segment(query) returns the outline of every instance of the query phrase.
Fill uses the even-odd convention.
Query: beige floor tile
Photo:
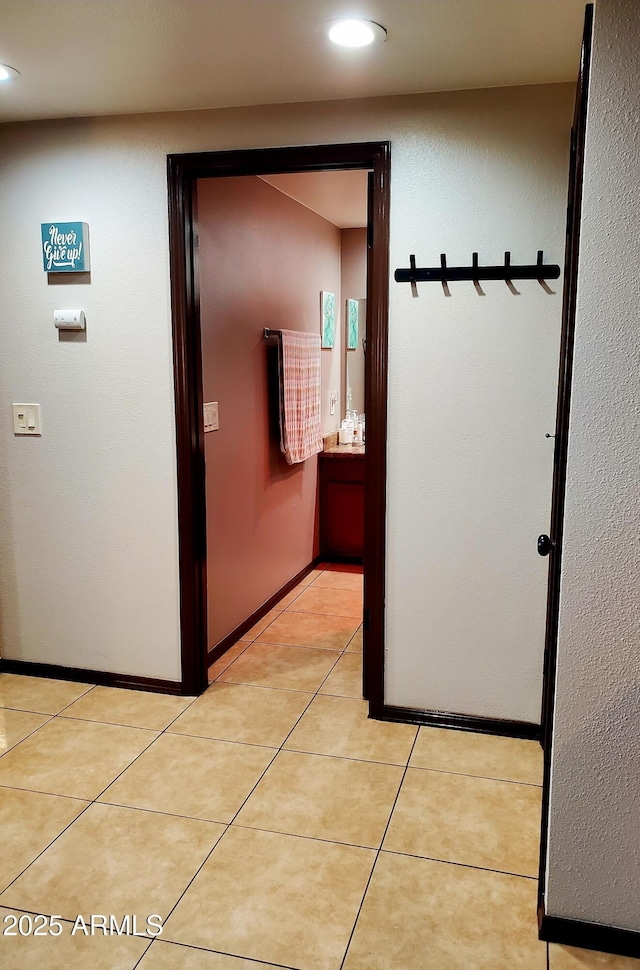
[[[56,717],[0,758],[0,785],[74,797],[91,800],[97,797],[158,735],[154,732],[133,728]]]
[[[358,622],[355,618],[299,613],[287,611],[281,614],[258,638],[258,642],[270,642],[342,651],[351,639],[358,628]]]
[[[361,624],[352,639],[349,642],[346,647],[346,653],[356,652],[361,654],[363,651],[363,628]]]
[[[131,970],[135,968],[140,958],[149,945],[149,940],[127,936],[106,936],[99,932],[96,936],[85,935],[79,930],[72,937],[73,922],[61,922],[62,931],[59,936],[46,936],[20,935],[8,937],[0,935],[0,966],[7,970],[76,970]],[[33,914],[25,914],[19,911],[0,908],[0,926],[6,929],[9,924],[3,920],[10,914],[33,920]],[[25,931],[29,925],[34,927],[33,923],[24,923]],[[41,921],[34,925],[41,928]]]
[[[315,580],[313,584],[315,587],[335,589],[343,589],[355,591],[362,594],[363,588],[363,575],[355,573],[327,571],[323,571]]]
[[[319,693],[348,697],[362,698],[363,690],[363,665],[361,655],[354,653],[344,653],[320,688]]]
[[[212,948],[240,956],[307,970],[338,970],[375,857],[372,850],[240,828],[231,825],[169,920],[165,932],[166,939]]]
[[[183,946],[158,939],[149,948],[139,966],[139,970],[267,970],[265,964],[210,951],[197,949]]]
[[[541,790],[536,787],[413,768],[408,768],[384,843],[384,849],[527,876],[536,876],[538,871],[541,799]]]
[[[1,673],[0,678],[0,707],[10,708],[44,714],[56,714],[92,688],[92,684],[83,684],[51,679]]]
[[[361,621],[363,610],[362,593],[351,590],[339,589],[328,589],[319,587],[314,584],[300,594],[295,603],[295,611],[298,612],[353,617]]]
[[[273,749],[229,742],[177,735],[164,734],[126,770],[100,798],[102,802],[226,823],[230,822],[273,757]]]
[[[0,892],[4,889],[87,807],[88,802],[52,795],[5,788],[0,788],[0,827],[2,847],[0,851]]]
[[[421,727],[411,758],[411,766],[538,785],[542,785],[543,755],[540,744],[534,741],[486,735],[461,731]]]
[[[272,609],[248,631],[243,634],[242,639],[252,641],[258,637],[280,614],[280,609]]]
[[[164,920],[224,830],[224,826],[216,823],[99,804],[94,804],[0,896],[2,905],[44,913],[60,914],[64,919],[74,919],[77,914],[94,914],[135,915],[144,926],[148,914],[159,914]]]
[[[168,729],[168,733],[189,735],[275,747],[279,747],[309,704],[310,695],[302,692],[284,691],[222,683],[217,681]]]
[[[236,659],[245,651],[252,641],[244,640],[241,639],[235,644],[223,655],[209,667],[208,674],[208,681],[211,683],[218,678],[221,673]]]
[[[405,765],[408,759],[417,731],[416,726],[378,721],[368,718],[368,702],[359,699],[317,695],[284,746],[288,749],[355,759]]]
[[[164,730],[174,719],[187,708],[194,698],[142,691],[97,686],[65,710],[62,716],[160,731]]]
[[[513,876],[445,864],[422,859],[391,855],[383,852],[377,862],[345,963],[345,970],[546,970],[546,945],[537,939],[536,908],[536,885],[533,881]]]
[[[299,586],[302,587],[310,585],[321,575],[324,570],[324,567],[320,567],[312,570],[300,581]]]
[[[276,608],[279,610],[284,610],[288,608],[300,594],[302,592],[308,587],[309,583],[304,582],[297,585],[278,602]]]
[[[549,970],[640,970],[640,960],[629,957],[620,956],[591,950],[549,944]]]
[[[280,689],[316,692],[336,662],[336,653],[332,651],[269,643],[253,643],[220,677],[218,681]]]
[[[403,767],[285,751],[279,754],[237,817],[236,824],[266,830],[374,848],[379,848],[402,778]]]
[[[0,755],[30,735],[49,720],[49,715],[45,715],[9,709],[0,708]]]

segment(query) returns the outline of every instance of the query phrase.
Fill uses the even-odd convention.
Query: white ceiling
[[[315,212],[339,228],[353,228],[367,226],[367,171],[357,170],[282,174],[270,176],[261,176],[262,179],[293,199]]]
[[[577,74],[585,0],[0,0],[0,60],[20,70],[21,79],[0,85],[0,121],[145,112],[373,96],[573,80]],[[325,22],[344,16],[363,16],[381,23],[389,30],[387,43],[359,50],[338,49],[325,38]]]

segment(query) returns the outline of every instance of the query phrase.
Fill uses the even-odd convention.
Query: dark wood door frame
[[[386,482],[387,371],[389,271],[390,146],[388,142],[357,143],[168,155],[169,230],[177,457],[182,678],[181,689],[184,694],[199,694],[207,687],[206,505],[201,340],[197,253],[196,182],[203,178],[357,169],[370,170],[367,302],[367,361],[365,375],[365,412],[367,416],[367,442],[365,462],[364,632],[364,683],[373,716],[384,707],[384,613]]]
[[[563,529],[575,328],[585,136],[593,18],[593,5],[587,5],[581,59],[571,137],[561,341],[560,352],[550,530],[551,548],[549,563],[542,708],[541,716],[544,763],[541,842],[538,893],[538,908],[541,931],[544,920],[544,887],[546,878],[548,818],[551,772],[551,756],[555,695]],[[554,939],[547,935],[549,925],[547,920],[543,939]]]

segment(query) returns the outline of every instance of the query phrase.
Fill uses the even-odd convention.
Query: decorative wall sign
[[[74,272],[72,273],[86,272],[90,270],[89,235],[89,225],[82,222],[50,223],[41,224],[43,262],[44,270],[48,273]]]
[[[356,350],[358,343],[359,317],[359,307],[358,300],[352,299],[347,299],[347,350]]]
[[[327,291],[321,291],[321,323],[322,345],[322,349],[333,349],[335,342],[335,295]]]

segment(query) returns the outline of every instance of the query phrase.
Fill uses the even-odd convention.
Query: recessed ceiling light
[[[362,47],[370,44],[377,40],[384,42],[387,38],[387,32],[382,26],[372,21],[351,19],[339,21],[332,24],[328,34],[331,41],[340,46],[353,47]]]
[[[0,82],[7,81],[11,79],[15,79],[20,76],[19,72],[14,68],[8,65],[4,64],[0,64]]]

